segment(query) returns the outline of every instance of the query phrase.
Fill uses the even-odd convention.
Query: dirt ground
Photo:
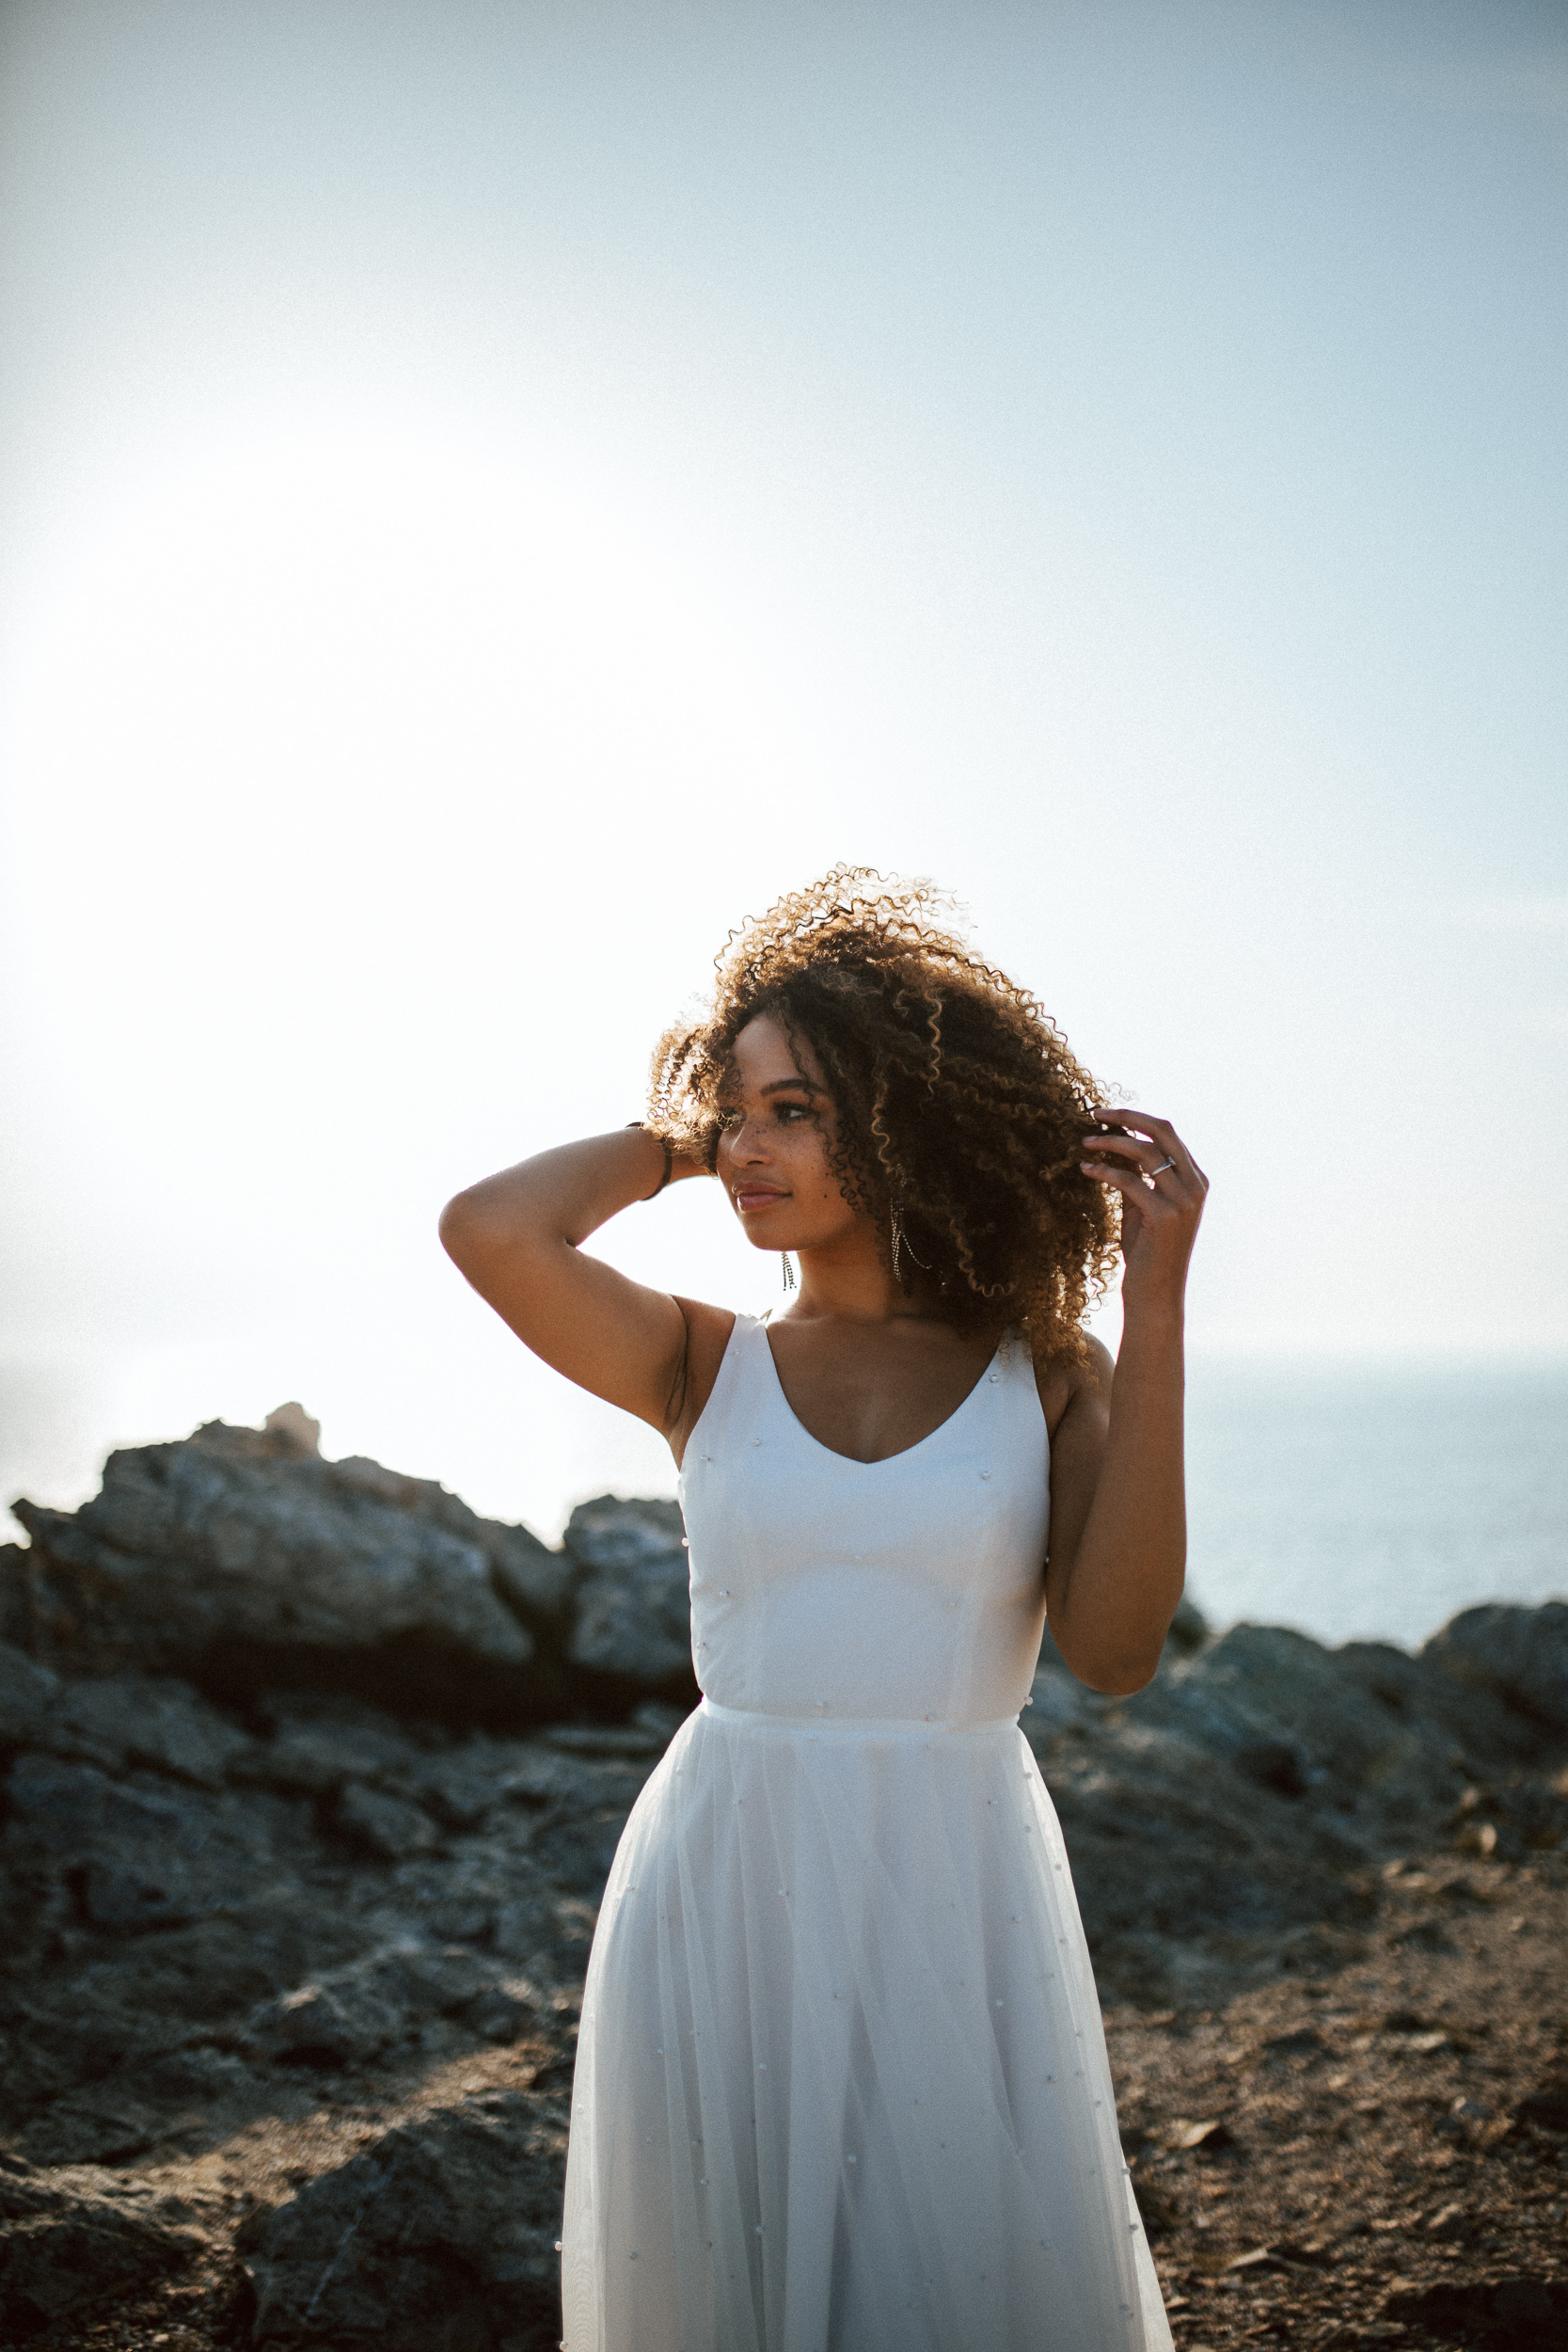
[[[1553,1855],[1527,1867],[1453,1857],[1389,1865],[1380,1915],[1364,1957],[1332,1973],[1285,1975],[1211,2009],[1147,2013],[1117,2005],[1106,2016],[1125,2141],[1180,2352],[1271,2343],[1318,2347],[1485,2345],[1493,2352],[1548,2352],[1568,2335],[1568,1868]],[[300,2085],[290,2110],[253,2122],[198,2156],[139,2164],[140,2178],[183,2196],[217,2249],[149,2299],[98,2312],[29,2342],[29,2352],[81,2346],[95,2352],[230,2352],[250,2342],[250,2298],[243,2268],[247,2226],[306,2180],[341,2164],[395,2119],[466,2099],[528,2094],[561,2160],[576,2008],[562,1995],[546,2034],[393,2083],[386,2075]],[[550,2352],[557,2324],[535,2316],[496,2352]]]
[[[1412,2347],[1469,2342],[1544,2352],[1568,2341],[1568,2091],[1551,2092],[1568,2069],[1568,1874],[1555,1858],[1539,1866],[1456,1865],[1452,1856],[1388,1866],[1383,1909],[1368,1958],[1331,1976],[1278,1980],[1211,2010],[1149,2016],[1114,2008],[1106,2020],[1125,2139],[1179,2345],[1186,2352],[1250,2344]],[[1504,2281],[1557,2283],[1555,2296]]]

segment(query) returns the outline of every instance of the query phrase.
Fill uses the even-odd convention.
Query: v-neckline
[[[766,1353],[778,1397],[794,1426],[809,1443],[832,1459],[857,1469],[869,1470],[906,1459],[941,1437],[963,1414],[997,1366],[1006,1340],[1006,1333],[970,1389],[948,1415],[921,1438],[893,1454],[868,1461],[844,1454],[817,1439],[797,1414],[784,1390],[766,1324],[758,1321],[757,1331]]]

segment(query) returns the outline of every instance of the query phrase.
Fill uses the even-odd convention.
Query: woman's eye
[[[810,1120],[812,1114],[809,1104],[783,1103],[775,1103],[770,1107],[779,1123],[792,1124]],[[736,1132],[745,1125],[748,1114],[740,1107],[720,1108],[718,1115],[721,1132]]]

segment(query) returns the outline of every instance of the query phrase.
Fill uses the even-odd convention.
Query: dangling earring
[[[900,1281],[901,1259],[906,1253],[912,1264],[924,1270],[929,1270],[928,1263],[919,1259],[908,1239],[899,1207],[895,1203],[891,1214],[891,1251],[893,1275],[895,1282]],[[901,1284],[908,1295],[910,1284],[905,1282]]]
[[[782,1280],[784,1289],[787,1292],[796,1288],[796,1279],[794,1268],[787,1251],[781,1253]]]

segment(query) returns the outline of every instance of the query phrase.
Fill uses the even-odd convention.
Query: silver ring
[[[1157,1175],[1165,1169],[1175,1166],[1174,1157],[1167,1157],[1148,1171],[1151,1177]]]

